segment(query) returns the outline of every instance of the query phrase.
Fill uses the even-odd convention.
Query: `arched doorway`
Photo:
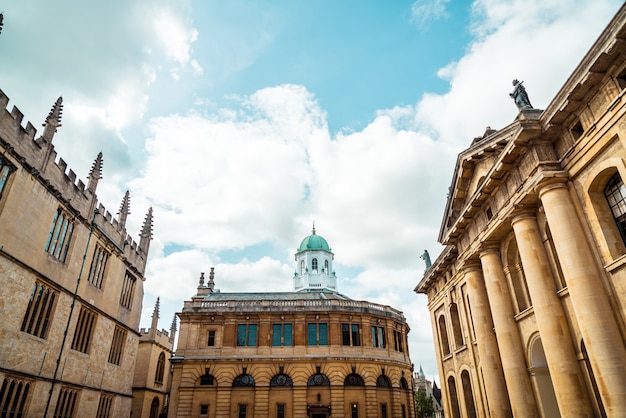
[[[159,410],[159,405],[160,403],[158,398],[156,397],[154,397],[152,403],[151,402],[150,414],[150,418],[158,418]]]
[[[548,418],[561,417],[547,363],[541,339],[538,335],[530,344],[530,365],[531,379],[535,387],[537,400],[544,417]]]

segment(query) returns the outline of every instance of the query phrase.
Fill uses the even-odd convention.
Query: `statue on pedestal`
[[[522,81],[515,79],[511,82],[514,87],[514,91],[508,95],[513,98],[516,105],[520,111],[528,110],[533,108],[530,102],[526,91]]]

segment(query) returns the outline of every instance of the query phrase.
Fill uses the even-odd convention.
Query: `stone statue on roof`
[[[508,95],[513,98],[516,105],[520,111],[528,110],[533,108],[530,102],[526,91],[522,81],[515,79],[511,82],[514,87],[514,91]]]
[[[419,257],[424,260],[426,265],[426,270],[428,270],[431,266],[432,265],[431,260],[429,254],[427,250],[424,250],[424,253]]]

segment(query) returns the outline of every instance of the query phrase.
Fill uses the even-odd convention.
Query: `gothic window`
[[[292,346],[292,324],[273,324],[272,331],[272,346]]]
[[[345,346],[360,346],[360,327],[358,324],[354,324],[342,323],[342,344]]]
[[[623,241],[626,245],[626,188],[618,172],[616,173],[608,181],[604,189],[604,193],[612,212],[614,218]]]
[[[257,342],[257,324],[238,324],[237,333],[237,346],[256,346]]]
[[[57,293],[40,283],[36,282],[32,291],[23,320],[21,327],[21,331],[28,333],[41,338],[46,338],[50,322],[52,318],[52,313]]]
[[[111,417],[110,412],[111,414],[111,409],[113,400],[113,396],[109,395],[101,394],[99,402],[97,411],[96,418],[107,418]]]
[[[60,208],[56,210],[46,244],[45,251],[50,255],[61,262],[65,262],[74,226],[70,219],[69,215]]]
[[[0,198],[2,197],[8,178],[9,175],[13,170],[12,166],[11,166],[2,158],[0,158]]]
[[[130,310],[132,307],[134,292],[136,283],[136,279],[131,273],[127,271],[123,282],[122,291],[120,297],[120,305]]]
[[[155,384],[161,385],[163,382],[164,377],[165,361],[165,356],[163,352],[161,352],[158,359],[156,368],[155,379]]]
[[[438,320],[440,340],[440,343],[443,355],[446,356],[450,354],[450,346],[448,340],[447,330],[445,318],[442,314]]]
[[[312,261],[312,269],[313,271],[317,271],[318,269],[318,262],[317,258],[313,258]]]
[[[97,288],[101,289],[104,276],[104,272],[109,255],[100,245],[96,245],[93,256],[89,273],[88,277],[88,281]]]
[[[313,345],[328,346],[328,323],[308,323],[308,331],[307,335],[308,345],[313,346]]]
[[[382,327],[371,326],[372,340],[372,346],[376,348],[386,348],[385,329]]]
[[[232,385],[234,387],[254,387],[255,385],[255,381],[254,379],[251,375],[244,373],[235,378]]]
[[[26,405],[30,388],[30,384],[24,381],[15,379],[11,377],[4,377],[0,391],[0,416],[5,417],[20,417],[25,416]]]
[[[359,375],[355,373],[350,373],[352,374],[347,375],[345,379],[344,380],[344,385],[347,386],[365,386],[365,384],[363,378]]]
[[[74,414],[77,408],[76,407],[78,395],[78,391],[67,388],[62,388],[59,393],[55,410],[53,417],[58,418],[73,418],[76,416]]]
[[[287,375],[283,373],[279,373],[272,378],[270,382],[270,386],[276,387],[277,386],[293,386],[293,382],[291,378]]]
[[[379,375],[376,382],[376,386],[378,387],[382,387],[391,388],[391,383],[388,377],[384,375]]]
[[[108,362],[112,364],[119,365],[120,363],[127,334],[125,330],[117,326],[116,326],[114,330],[113,337],[111,343],[110,351],[108,359]]]
[[[86,353],[88,352],[90,346],[90,342],[94,331],[97,317],[96,313],[84,307],[81,307],[75,331],[71,348],[74,350]]]
[[[151,404],[150,413],[149,417],[152,418],[158,418],[159,402],[160,404],[158,397],[155,396]]]

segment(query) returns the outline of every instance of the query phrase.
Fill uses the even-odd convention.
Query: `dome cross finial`
[[[312,234],[314,235],[316,234],[315,225],[315,221],[313,221]]]

